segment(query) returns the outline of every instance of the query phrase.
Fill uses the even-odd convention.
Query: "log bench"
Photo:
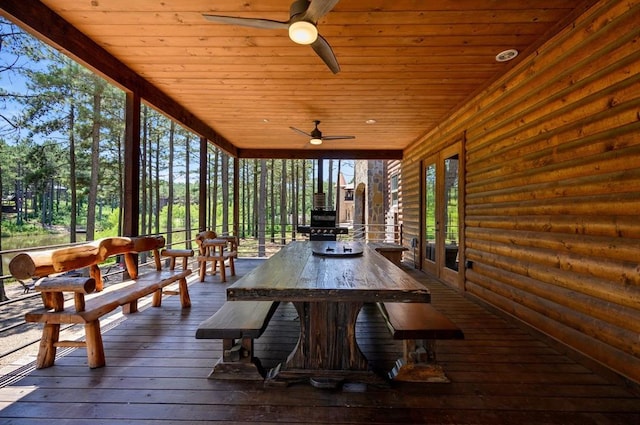
[[[441,366],[436,363],[436,339],[464,339],[464,334],[454,323],[430,304],[426,303],[401,303],[385,302],[387,303],[376,303],[394,340],[403,340],[403,356],[397,360],[395,365],[388,375],[390,379],[398,381],[423,382],[449,382]]]
[[[254,380],[263,380],[265,375],[259,359],[254,356],[254,339],[261,336],[278,306],[279,302],[263,301],[227,301],[213,315],[198,326],[196,333],[196,339],[222,339],[223,354],[214,367],[209,377],[215,379]]]
[[[138,312],[138,299],[153,294],[151,306],[160,308],[163,293],[179,294],[182,308],[188,308],[191,304],[186,279],[192,272],[187,268],[175,270],[175,258],[181,256],[194,256],[191,250],[163,250],[163,254],[174,260],[169,270],[162,270],[160,250],[165,246],[164,237],[149,237],[126,238],[120,237],[106,238],[84,244],[59,249],[22,253],[13,258],[9,268],[15,278],[39,278],[34,289],[42,294],[44,308],[26,313],[25,321],[45,324],[36,363],[38,369],[54,365],[57,347],[86,347],[88,366],[92,368],[103,367],[106,363],[100,327],[100,318],[121,306],[124,314]],[[114,255],[123,255],[129,278],[121,283],[113,284],[104,289],[99,264]],[[60,324],[84,324],[85,341],[60,341]],[[153,270],[139,274],[136,254],[147,251],[152,253],[155,266]],[[89,277],[72,277],[66,272],[89,267]],[[174,283],[178,286],[177,291],[164,291],[165,287]],[[65,301],[64,293],[73,293],[73,298]]]

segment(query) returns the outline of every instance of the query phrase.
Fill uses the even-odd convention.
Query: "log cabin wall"
[[[466,132],[465,255],[473,264],[465,270],[465,293],[476,297],[636,382],[640,382],[640,25],[640,4],[636,1],[600,1],[498,81],[477,95],[418,143],[406,150],[402,166],[402,218],[406,246],[412,237],[420,237],[420,161]],[[405,260],[412,258],[411,250],[406,253]]]

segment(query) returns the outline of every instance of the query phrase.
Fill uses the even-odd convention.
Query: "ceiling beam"
[[[231,143],[173,99],[162,92],[113,56],[100,46],[39,1],[33,0],[0,0],[0,13],[8,19],[20,24],[22,28],[83,64],[126,91],[138,94],[144,101],[197,134],[213,142],[219,147],[232,155],[237,156],[237,148]]]
[[[345,159],[392,160],[399,160],[403,158],[403,150],[337,150],[333,149],[329,150],[309,149],[242,149],[238,148],[238,158],[271,159]]]

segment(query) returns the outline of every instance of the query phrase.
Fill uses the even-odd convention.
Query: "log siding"
[[[640,131],[640,3],[634,1],[600,1],[500,79],[461,107],[434,131],[405,151],[402,167],[402,220],[406,247],[412,237],[420,238],[421,160],[444,147],[459,134],[465,131],[465,257],[473,266],[464,270],[465,292],[522,321],[635,382],[640,382]],[[405,259],[412,259],[412,251],[407,251]]]

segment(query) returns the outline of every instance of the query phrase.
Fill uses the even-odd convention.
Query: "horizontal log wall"
[[[640,24],[640,5],[638,1],[601,1],[495,83],[473,99],[417,145],[407,150],[403,164],[403,214],[405,241],[420,234],[420,160],[446,144],[454,135],[466,131],[466,168],[465,253],[473,268],[465,270],[466,291],[594,359],[636,382],[640,382]]]

